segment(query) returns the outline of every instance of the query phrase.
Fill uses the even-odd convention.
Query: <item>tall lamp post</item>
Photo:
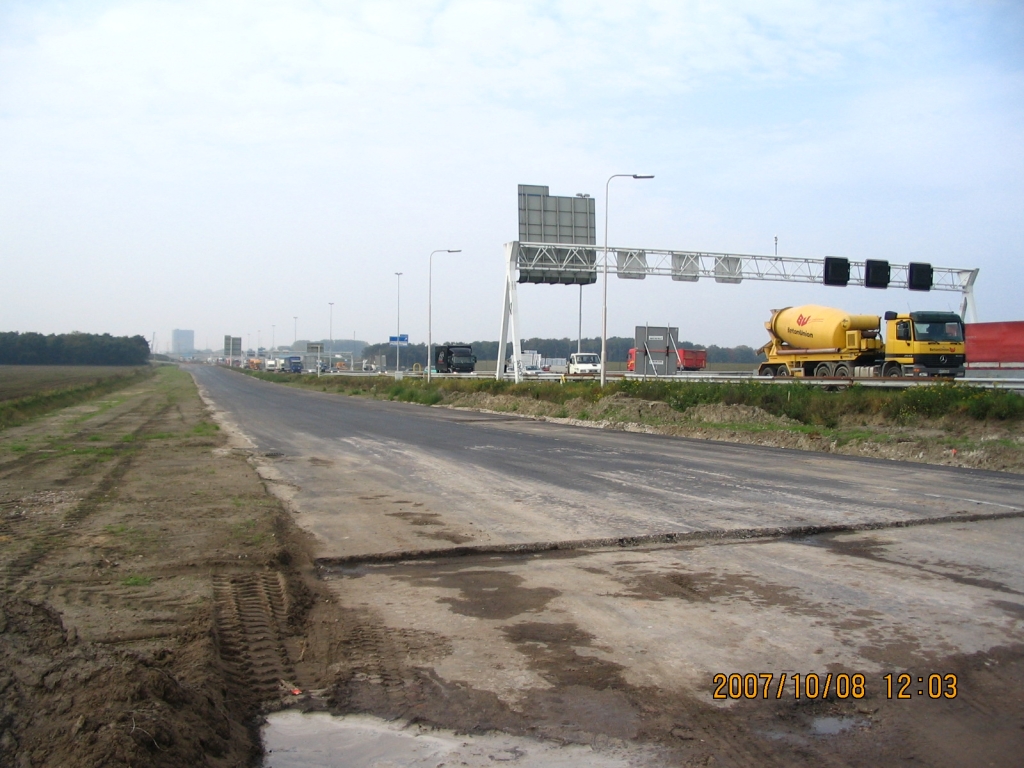
[[[276,325],[272,325],[272,340],[271,349],[276,351]]]
[[[578,326],[578,347],[577,352],[582,353],[582,289],[583,285],[582,282],[579,286],[579,303]]]
[[[294,325],[293,334],[293,347],[297,340],[297,316],[293,316]]]
[[[334,366],[333,361],[333,308],[334,302],[328,302],[330,310],[329,332],[330,340],[330,350],[328,354],[331,369],[333,370]]]
[[[395,274],[397,278],[397,300],[396,305],[397,319],[396,342],[396,377],[400,369],[400,348],[401,344],[400,323],[400,278],[403,273],[401,272],[396,272]]]
[[[608,213],[609,187],[612,179],[620,177],[630,177],[634,179],[652,179],[655,175],[645,174],[614,174],[607,179],[606,184],[605,209],[604,244],[603,289],[602,324],[601,365],[600,386],[604,386],[606,382],[607,360],[607,299],[608,277]]]
[[[431,374],[433,365],[432,348],[432,258],[434,254],[443,252],[450,253],[460,253],[462,249],[437,249],[430,253],[428,265],[428,344],[427,367],[427,378],[428,384],[431,380]]]

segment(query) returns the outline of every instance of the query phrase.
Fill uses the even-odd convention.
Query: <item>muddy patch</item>
[[[413,525],[420,526],[439,526],[444,524],[440,520],[441,515],[436,513],[406,512],[393,512],[389,513],[384,513],[388,516],[404,520]]]
[[[531,658],[531,664],[549,682],[558,687],[582,686],[599,690],[623,686],[621,675],[624,668],[620,665],[589,654],[580,654],[580,649],[593,649],[594,636],[571,623],[524,622],[502,628],[506,638],[517,646],[518,651]]]
[[[407,576],[412,583],[421,586],[459,591],[459,597],[438,597],[437,602],[445,604],[455,613],[476,618],[505,620],[525,613],[542,611],[552,599],[561,594],[559,590],[547,587],[530,588],[522,586],[525,581],[522,577],[498,570],[467,569],[415,574]]]

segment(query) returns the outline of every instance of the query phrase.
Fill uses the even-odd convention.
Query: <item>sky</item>
[[[504,243],[517,238],[517,184],[547,185],[555,195],[589,194],[596,198],[599,243],[607,210],[611,246],[773,254],[817,258],[830,255],[981,269],[975,291],[980,322],[1024,318],[1024,5],[1018,2],[727,0],[422,0],[175,0],[0,0],[0,331],[85,332],[155,336],[158,352],[169,347],[172,328],[194,329],[197,346],[217,348],[228,333],[250,344],[336,337],[381,342],[399,329],[417,343],[427,340],[429,252],[462,249],[433,255],[432,326],[434,342],[497,339],[502,308]],[[610,278],[608,289],[608,335],[632,336],[636,324],[671,324],[693,343],[761,346],[771,308],[818,302],[859,314],[912,309],[959,309],[960,294],[748,281],[738,285]],[[577,334],[579,288],[520,285],[521,337],[573,337]],[[583,335],[601,334],[601,283],[583,289]],[[614,179],[605,198],[606,179],[618,173],[655,174],[654,180]]]

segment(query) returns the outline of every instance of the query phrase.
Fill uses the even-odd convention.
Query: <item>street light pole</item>
[[[437,249],[430,253],[428,265],[428,344],[427,367],[427,378],[428,384],[431,380],[431,371],[433,366],[432,347],[432,256],[436,253],[442,252],[453,253],[460,253],[462,249]]]
[[[276,325],[272,325],[272,342],[271,349],[276,351]]]
[[[577,352],[581,354],[582,338],[582,289],[583,285],[582,282],[579,286],[579,294],[578,335],[578,347]]]
[[[609,187],[612,179],[620,177],[630,177],[634,179],[653,179],[654,175],[642,174],[614,174],[607,179],[606,184],[605,209],[604,244],[603,289],[602,326],[601,361],[600,386],[604,386],[606,382],[607,360],[607,299],[608,277],[608,215]]]
[[[397,300],[396,304],[397,310],[396,350],[396,377],[400,369],[400,347],[401,343],[400,322],[400,278],[403,273],[401,272],[396,272],[397,280]]]
[[[329,334],[330,336],[330,350],[328,354],[329,362],[331,362],[331,368],[334,369],[333,360],[333,308],[334,302],[328,302],[330,309]]]
[[[294,325],[293,334],[293,349],[295,344],[297,341],[297,316],[293,316]]]

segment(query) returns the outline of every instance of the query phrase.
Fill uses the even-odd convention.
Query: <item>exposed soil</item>
[[[872,418],[859,415],[843,418],[835,428],[812,428],[752,406],[719,404],[694,406],[681,413],[664,402],[639,400],[616,393],[595,403],[575,398],[563,405],[522,397],[482,393],[447,393],[443,407],[475,409],[582,426],[826,452],[886,459],[1024,473],[1024,432],[1018,422],[981,422],[965,417],[947,417],[940,419],[920,419],[912,424],[900,425],[881,417]]]
[[[242,448],[217,429],[185,372],[165,368],[155,379],[0,434],[0,766],[241,766],[259,763],[258,728],[262,714],[283,706],[370,713],[471,732],[493,729],[578,743],[618,739],[661,745],[678,765],[791,765],[968,764],[1009,765],[1005,757],[1019,754],[1020,734],[1004,723],[1024,723],[1024,676],[1020,648],[955,660],[967,691],[958,711],[937,720],[921,702],[866,701],[858,713],[872,728],[842,741],[807,737],[806,721],[838,711],[836,702],[748,702],[720,711],[684,695],[629,685],[618,667],[587,652],[595,640],[573,624],[511,623],[506,633],[550,686],[515,707],[489,693],[440,679],[430,664],[453,653],[447,639],[432,632],[389,628],[371,606],[345,606],[312,565],[312,541],[291,522],[291,513],[264,487]],[[490,559],[438,565],[428,576],[461,592],[448,606],[456,615],[496,618],[544,604],[552,596],[544,590],[526,589]],[[677,418],[658,404],[608,402],[597,416],[626,429],[614,408],[638,408],[636,428],[647,428],[643,418]],[[733,412],[711,408],[687,416],[694,431],[721,420]],[[743,412],[744,423],[775,423],[763,414]],[[434,519],[410,514],[409,524],[429,527]],[[663,588],[693,592],[701,586],[682,582]]]
[[[187,373],[165,368],[156,378],[0,434],[0,764],[13,766],[208,765],[252,765],[260,756],[255,720],[263,709],[291,696],[295,686],[282,639],[300,625],[308,598],[288,553],[303,547],[279,503],[268,495],[243,454],[233,452],[208,416]]]

